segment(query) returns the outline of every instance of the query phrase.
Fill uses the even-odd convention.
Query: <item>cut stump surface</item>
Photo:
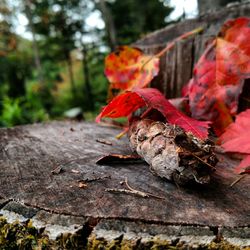
[[[2,209],[0,213],[7,215],[6,211],[13,212],[27,218],[41,217],[41,212],[74,218],[78,218],[76,225],[81,224],[78,219],[83,217],[82,224],[88,220],[94,222],[92,234],[102,225],[111,230],[127,230],[119,228],[116,224],[129,223],[137,223],[137,230],[145,230],[145,225],[151,225],[151,231],[155,227],[201,227],[213,229],[217,232],[221,227],[228,231],[241,232],[235,237],[249,239],[250,213],[250,184],[248,175],[231,188],[230,184],[238,177],[233,171],[236,161],[219,154],[220,162],[209,186],[203,187],[178,188],[172,183],[156,176],[151,173],[146,163],[135,163],[104,165],[97,165],[96,161],[101,157],[110,153],[123,154],[131,154],[127,139],[116,140],[114,136],[121,132],[117,129],[90,123],[60,122],[50,122],[52,123],[21,126],[9,129],[0,129],[0,205]],[[122,189],[121,183],[126,178],[133,188],[164,198],[160,199],[152,197],[145,198],[129,194],[107,192],[106,189]],[[83,185],[78,184],[92,179],[98,179]],[[108,223],[104,221],[116,221],[116,223]],[[160,229],[157,235],[165,231]]]

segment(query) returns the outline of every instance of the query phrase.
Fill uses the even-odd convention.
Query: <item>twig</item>
[[[203,163],[210,167],[211,168],[215,170],[216,168],[210,164],[205,161],[201,158],[194,154],[195,153],[190,152],[192,155]]]
[[[141,192],[137,192],[126,189],[105,189],[105,191],[109,192],[120,193],[131,194],[140,196],[144,198],[150,197],[149,196],[149,195],[145,193]]]
[[[145,198],[151,197],[159,199],[164,199],[164,197],[157,196],[149,193],[138,190],[135,189],[131,187],[128,183],[128,181],[126,177],[124,182],[126,186],[129,189],[106,189],[104,190],[110,192],[123,193],[128,194],[132,194]]]
[[[125,128],[122,132],[115,136],[117,138],[115,139],[120,139],[128,132],[128,128]]]
[[[181,40],[183,40],[195,34],[202,32],[205,29],[202,27],[198,27],[200,28],[197,28],[182,35],[173,40],[173,41],[166,46],[166,48],[165,48],[157,54],[154,56],[159,57],[160,57],[165,53],[174,47],[175,43]]]
[[[139,190],[137,190],[131,187],[128,183],[127,176],[125,179],[125,182],[124,182],[129,190],[132,192],[137,194],[141,196],[148,197],[149,197],[149,194]]]
[[[236,180],[231,183],[230,187],[232,187],[244,178],[246,178],[244,177],[248,174],[243,174],[236,179]]]
[[[51,172],[53,175],[57,175],[63,172],[63,168],[61,166],[57,166],[56,168],[51,171]]]
[[[97,142],[108,145],[112,145],[112,142],[102,139],[96,139],[96,143]]]
[[[145,65],[149,63],[152,59],[161,57],[164,54],[170,50],[174,47],[175,43],[181,40],[183,40],[187,38],[192,35],[202,32],[205,29],[202,27],[198,27],[200,28],[197,28],[193,30],[183,34],[175,39],[171,42],[168,44],[167,45],[165,48],[155,55],[154,55],[151,57],[143,64],[142,69],[146,66]]]
[[[106,179],[110,179],[111,178],[110,174],[109,176],[100,176],[89,179],[89,178],[84,179],[80,180],[77,181],[79,182],[83,182],[88,183],[96,181],[100,181]]]
[[[84,189],[88,187],[88,184],[86,184],[92,182],[96,181],[100,181],[108,178],[111,178],[111,176],[101,176],[99,177],[95,177],[91,179],[85,178],[87,179],[78,180],[78,186],[79,188],[83,188]]]

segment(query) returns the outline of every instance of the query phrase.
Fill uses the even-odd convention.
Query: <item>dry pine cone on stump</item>
[[[213,152],[213,146],[205,141],[197,138],[190,133],[187,133],[179,127],[168,123],[158,122],[148,119],[141,119],[143,120],[133,121],[128,134],[131,148],[135,151],[149,164],[152,171],[159,176],[175,182],[177,185],[184,185],[191,182],[196,182],[202,184],[206,184],[210,182],[210,174],[215,169],[214,167],[217,162],[217,158]]]

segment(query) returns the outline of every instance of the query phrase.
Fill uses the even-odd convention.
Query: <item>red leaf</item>
[[[218,134],[221,134],[225,129],[233,120],[232,118],[236,113],[238,105],[238,99],[243,87],[243,80],[250,77],[250,18],[240,18],[228,21],[223,26],[219,37],[212,43],[208,47],[196,65],[194,71],[194,75],[188,85],[188,90],[185,90],[189,97],[190,103],[190,109],[194,118],[204,120],[210,120],[214,122],[213,126]]]
[[[245,172],[250,172],[250,169],[246,169],[250,166],[250,142],[249,138],[248,133],[250,130],[250,109],[247,110],[241,113],[236,117],[236,121],[230,125],[229,126],[226,130],[224,134],[220,137],[220,142],[222,143],[222,147],[224,148],[226,152],[230,152],[239,153],[243,154],[245,158],[241,161],[240,165],[236,167],[235,171],[238,173]]]
[[[104,107],[101,113],[97,116],[96,121],[97,122],[99,122],[102,117],[104,117],[115,118],[128,116],[137,109],[146,105],[145,101],[139,96],[135,93],[131,92],[126,92],[124,93],[119,95],[112,100],[108,105]]]
[[[187,116],[182,113],[175,108],[164,96],[161,92],[156,89],[150,88],[144,89],[134,89],[133,92],[129,91],[116,97],[106,106],[96,120],[99,121],[103,117],[109,117],[111,118],[123,116],[127,116],[134,111],[143,106],[148,106],[148,108],[152,108],[157,110],[161,112],[165,117],[169,123],[178,125],[183,128],[187,132],[191,132],[196,136],[203,139],[207,138],[208,132],[208,126],[209,122],[198,121]]]
[[[220,140],[222,144],[222,147],[228,152],[233,152],[237,153],[250,154],[250,141],[248,133],[250,130],[250,109],[246,110],[246,111],[242,112],[236,117],[236,121],[233,123],[229,125],[224,134],[221,135]]]
[[[239,174],[246,173],[250,173],[250,155],[247,155],[235,169],[235,172]]]
[[[146,102],[150,108],[153,108],[161,112],[165,117],[169,123],[178,125],[179,126],[183,128],[186,132],[190,132],[194,134],[196,136],[203,139],[208,137],[208,132],[209,122],[205,122],[196,120],[187,116],[175,108],[164,96],[161,92],[156,89],[150,88],[146,88],[148,89],[136,89],[135,92],[141,96]]]
[[[142,88],[148,85],[153,78],[158,74],[159,68],[159,59],[153,56],[145,55],[143,53],[140,49],[136,48],[132,48],[127,46],[120,46],[118,50],[108,55],[105,60],[105,74],[111,84],[111,89],[131,90],[132,88],[137,87]]]

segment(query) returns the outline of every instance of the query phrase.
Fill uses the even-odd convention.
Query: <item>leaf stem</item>
[[[127,128],[125,128],[122,132],[115,136],[115,138],[119,140],[120,139],[127,133],[129,129]]]
[[[232,187],[244,178],[246,177],[246,174],[243,174],[240,176],[234,181],[230,184],[230,187]]]
[[[198,27],[200,28],[197,28],[193,30],[183,34],[175,39],[171,42],[162,50],[157,54],[156,53],[155,57],[160,57],[168,51],[173,48],[176,42],[183,40],[195,34],[202,32],[205,29],[202,27]]]
[[[142,69],[144,68],[146,64],[148,64],[151,60],[155,58],[159,58],[174,47],[175,43],[179,41],[183,40],[195,34],[202,32],[204,29],[203,27],[199,27],[191,31],[185,33],[173,40],[172,42],[168,43],[166,47],[158,53],[155,55],[154,55],[151,57],[143,64]]]

